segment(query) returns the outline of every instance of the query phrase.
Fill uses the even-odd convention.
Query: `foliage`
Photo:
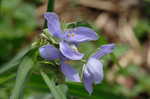
[[[20,0],[1,0],[0,13],[1,13],[0,16],[1,21],[0,24],[0,45],[4,47],[2,47],[0,53],[0,57],[1,63],[0,64],[1,64],[11,59],[15,52],[16,53],[22,46],[22,44],[26,44],[27,37],[31,35],[31,34],[35,29],[37,26],[36,22],[35,6],[32,4],[28,4],[30,3]]]

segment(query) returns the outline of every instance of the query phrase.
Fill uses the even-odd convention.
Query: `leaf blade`
[[[3,65],[2,66],[0,69],[0,74],[1,74],[16,66],[19,65],[20,61],[21,58],[25,56],[25,54],[26,54],[32,49],[29,47],[27,47],[25,48],[18,53],[11,61]]]
[[[22,93],[20,92],[22,92],[24,87],[23,84],[24,84],[27,77],[33,66],[33,61],[30,57],[26,56],[22,61],[18,69],[17,74],[15,86],[12,92],[12,94],[10,98],[11,99],[18,99],[22,98],[20,97]]]
[[[53,95],[55,99],[67,99],[64,93],[59,90],[55,85],[54,81],[49,79],[49,78],[46,73],[45,73],[41,71],[41,74],[45,82],[51,91],[51,92]]]

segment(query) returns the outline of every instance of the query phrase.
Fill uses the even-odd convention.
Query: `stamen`
[[[67,36],[70,37],[74,37],[75,35],[75,33],[68,33]]]
[[[72,35],[69,33],[66,35],[69,37]]]
[[[73,37],[76,35],[73,33],[70,35]]]

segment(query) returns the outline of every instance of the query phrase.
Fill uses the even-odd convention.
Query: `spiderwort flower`
[[[100,47],[100,50],[99,50],[89,58],[87,63],[88,64],[84,65],[83,78],[83,82],[86,90],[91,94],[93,90],[93,84],[99,84],[103,79],[103,65],[99,60],[101,57],[107,54],[112,52],[112,51],[115,46],[114,44],[107,44],[109,45],[104,45]]]
[[[40,48],[39,47],[40,56],[45,59],[51,61],[51,60],[60,59],[61,61],[61,70],[66,77],[70,80],[77,82],[80,82],[80,78],[79,75],[75,69],[71,67],[68,63],[69,60],[81,60],[84,55],[77,51],[76,44],[93,40],[97,40],[98,38],[97,34],[92,30],[89,28],[83,27],[79,27],[72,29],[64,31],[61,30],[61,28],[58,16],[54,13],[45,13],[44,16],[47,21],[48,29],[51,35],[59,39],[59,50],[52,45],[45,45]]]
[[[61,53],[66,57],[69,59],[74,60],[78,60],[82,59],[84,55],[73,48],[70,46],[75,46],[76,48],[75,44],[76,44],[89,41],[93,40],[97,40],[98,38],[97,34],[91,29],[86,27],[78,27],[64,31],[61,28],[58,16],[54,13],[53,12],[51,13],[49,12],[44,14],[45,19],[47,20],[48,30],[50,33],[52,35],[60,40],[59,44]]]
[[[80,78],[79,75],[75,69],[71,67],[69,63],[68,64],[69,59],[68,59],[64,56],[63,56],[59,50],[52,45],[48,44],[49,45],[45,45],[39,48],[39,52],[41,57],[49,61],[57,59],[60,59],[61,63],[61,70],[64,75],[70,80],[76,82],[80,82]]]

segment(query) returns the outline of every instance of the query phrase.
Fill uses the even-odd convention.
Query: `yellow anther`
[[[69,33],[66,35],[69,37],[72,35]]]
[[[74,37],[76,35],[73,33],[68,33],[67,36],[70,37]]]
[[[73,33],[70,35],[73,37],[76,35]]]

